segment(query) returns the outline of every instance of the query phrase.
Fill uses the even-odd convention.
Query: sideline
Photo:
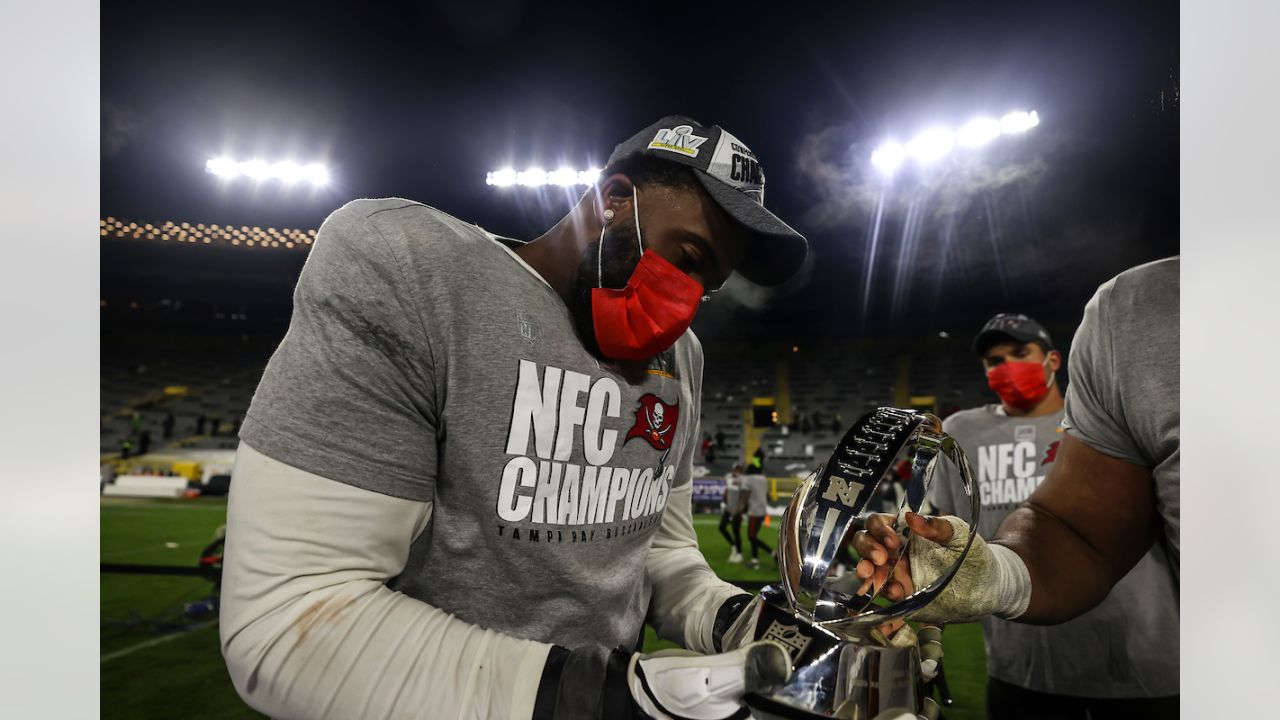
[[[101,657],[101,664],[129,655],[139,650],[155,646],[217,624],[217,620],[211,620],[191,626],[184,630],[161,636],[124,648]]]

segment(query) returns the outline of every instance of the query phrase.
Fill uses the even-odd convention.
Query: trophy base
[[[768,586],[726,634],[723,645],[725,651],[758,640],[774,640],[787,647],[792,663],[792,675],[788,682],[765,693],[747,695],[744,700],[753,717],[762,719],[837,718],[844,720],[867,720],[890,708],[902,708],[917,712],[923,696],[919,653],[916,647],[901,648],[883,647],[843,639],[795,617],[787,606],[785,596],[778,586]]]

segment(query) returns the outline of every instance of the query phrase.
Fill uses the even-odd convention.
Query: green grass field
[[[185,618],[182,605],[208,596],[212,586],[208,581],[195,577],[101,574],[101,715],[105,718],[262,718],[238,698],[229,680],[219,651],[217,627],[212,618]],[[225,499],[208,498],[177,501],[103,499],[101,507],[101,562],[195,566],[200,552],[225,520]],[[945,640],[947,678],[956,703],[943,714],[949,720],[975,720],[984,717],[985,659],[981,631],[977,625],[949,626]],[[777,568],[765,557],[758,570],[727,562],[728,546],[716,530],[717,517],[700,516],[694,520],[700,544],[713,570],[727,581],[776,581]],[[646,650],[671,645],[656,638],[651,629],[647,631]],[[771,547],[776,544],[776,525],[763,531],[762,537]]]

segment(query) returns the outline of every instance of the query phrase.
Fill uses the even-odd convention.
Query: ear
[[[630,216],[634,185],[629,177],[621,173],[615,173],[600,181],[596,187],[596,193],[597,217],[602,220],[605,208],[614,210],[615,217]]]
[[[1056,350],[1051,350],[1048,357],[1047,367],[1054,372],[1058,371],[1062,365],[1062,357],[1060,352]]]

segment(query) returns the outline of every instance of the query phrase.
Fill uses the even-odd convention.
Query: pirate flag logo
[[[645,439],[653,448],[664,451],[670,449],[679,415],[679,404],[667,405],[654,394],[645,394],[639,400],[639,407],[635,410],[636,422],[626,435],[624,442],[636,437]]]

